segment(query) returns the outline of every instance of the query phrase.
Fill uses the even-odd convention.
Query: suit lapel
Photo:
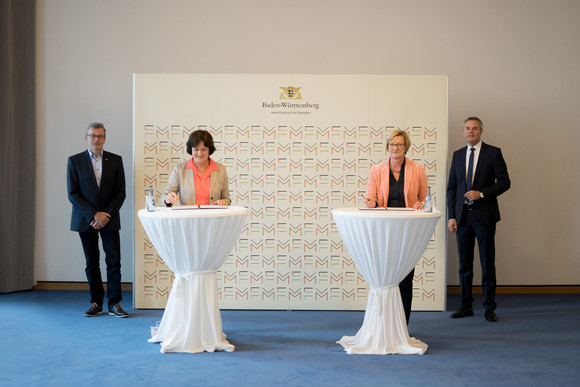
[[[479,173],[483,164],[487,148],[486,144],[482,142],[482,144],[479,155],[477,164],[474,172],[473,183],[474,183],[474,185],[478,178],[480,173]]]
[[[97,183],[96,177],[94,171],[91,157],[89,154],[90,151],[87,150],[84,154],[85,163],[85,167],[92,178],[91,181],[93,182],[94,188],[94,189],[98,190],[100,189]],[[102,183],[102,179],[101,177],[101,181]]]
[[[410,166],[409,165],[408,160],[405,159],[404,164],[405,162],[404,175],[404,195],[405,205],[407,205],[407,193],[409,192],[410,184],[413,178],[412,175],[412,171]]]
[[[382,192],[383,196],[383,202],[385,207],[387,206],[389,189],[390,177],[390,155],[389,158],[383,162],[385,163],[384,168],[382,168],[382,172],[381,177],[382,181],[379,183],[379,187],[381,186],[381,185],[385,187],[384,191]],[[380,192],[380,188],[377,187],[377,191]],[[377,194],[377,198],[378,200],[378,196]]]
[[[196,202],[195,188],[194,173],[191,168],[185,168],[183,172],[184,174],[182,181],[183,186],[180,191],[180,195],[184,195],[185,192],[190,192],[189,198],[185,198],[182,202],[184,204],[189,203],[188,199],[192,202],[189,204],[195,204]]]
[[[464,187],[466,183],[467,168],[466,163],[466,154],[468,146],[467,146],[463,148],[462,148],[460,152],[458,154],[459,160],[457,160],[460,166],[460,171],[462,172],[460,175],[460,180],[459,182],[463,184]]]
[[[211,200],[212,194],[214,191],[215,187],[217,183],[217,171],[212,171],[210,174],[210,191],[209,195],[210,203],[211,205]]]
[[[100,187],[103,187],[105,180],[108,176],[109,162],[109,158],[107,153],[103,151],[102,162],[101,184]]]
[[[103,187],[107,178],[112,174],[108,173],[110,172],[111,166],[110,156],[107,151],[103,151],[102,164],[101,183],[100,187]]]

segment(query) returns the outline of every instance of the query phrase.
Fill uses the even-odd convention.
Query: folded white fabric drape
[[[175,275],[175,278],[161,323],[149,342],[161,342],[161,352],[197,352],[221,350],[231,352],[236,348],[227,341],[223,332],[218,300],[218,289],[216,273],[227,258],[239,237],[247,218],[247,209],[242,207],[231,207],[227,209],[181,210],[159,209],[155,212],[139,211],[138,215],[149,238],[162,258]]]
[[[427,349],[427,345],[416,339],[409,337],[398,284],[416,265],[428,244],[441,213],[437,212],[426,213],[418,211],[369,211],[353,208],[333,209],[332,215],[344,243],[358,270],[369,284],[370,288],[363,325],[355,336],[344,336],[339,342],[349,354],[391,354],[395,353],[410,354],[423,354]]]

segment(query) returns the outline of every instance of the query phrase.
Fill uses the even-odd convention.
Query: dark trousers
[[[104,298],[104,289],[102,280],[100,267],[99,234],[101,235],[107,271],[107,297],[109,306],[120,302],[122,298],[121,287],[121,268],[120,245],[120,238],[118,230],[110,231],[95,231],[89,232],[79,232],[80,237],[86,260],[86,266],[85,270],[90,289],[91,303],[96,303],[102,306]]]
[[[410,318],[412,304],[413,292],[413,288],[414,268],[399,284],[399,288],[404,309],[405,312],[406,322],[408,326]]]
[[[483,304],[486,311],[492,311],[496,309],[497,305],[495,301],[496,285],[495,256],[495,239],[496,224],[483,224],[479,223],[473,210],[465,208],[457,231],[457,243],[459,258],[459,269],[461,296],[461,306],[471,308],[473,303],[472,290],[473,268],[475,241],[477,239],[479,250],[480,261],[482,270],[482,291],[484,299]]]

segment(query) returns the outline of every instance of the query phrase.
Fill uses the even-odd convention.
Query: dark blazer
[[[124,169],[121,156],[109,152],[103,151],[101,183],[100,189],[97,184],[88,149],[78,154],[68,157],[67,176],[68,197],[73,206],[71,218],[71,231],[86,232],[95,230],[90,224],[98,210],[111,214],[108,224],[101,230],[105,231],[120,230],[120,220],[119,211],[126,197]]]
[[[483,143],[481,149],[474,175],[472,189],[483,193],[484,198],[474,201],[473,206],[474,213],[481,224],[497,223],[500,219],[500,215],[497,197],[509,189],[511,185],[505,161],[500,148]],[[447,191],[447,202],[449,219],[455,219],[460,222],[464,206],[464,196],[466,192],[466,158],[467,146],[454,152],[450,169]]]

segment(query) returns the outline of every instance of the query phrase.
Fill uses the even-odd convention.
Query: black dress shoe
[[[90,307],[85,313],[84,315],[87,317],[94,317],[98,315],[102,312],[102,306],[100,306],[96,303],[93,303]]]
[[[451,318],[461,318],[471,316],[475,315],[472,308],[464,307],[459,307],[456,312],[450,315]]]
[[[485,314],[485,319],[490,322],[496,322],[499,320],[494,312],[495,311],[486,311]]]
[[[120,318],[124,318],[128,317],[128,313],[125,312],[119,303],[112,305],[109,306],[109,315],[112,315]]]

